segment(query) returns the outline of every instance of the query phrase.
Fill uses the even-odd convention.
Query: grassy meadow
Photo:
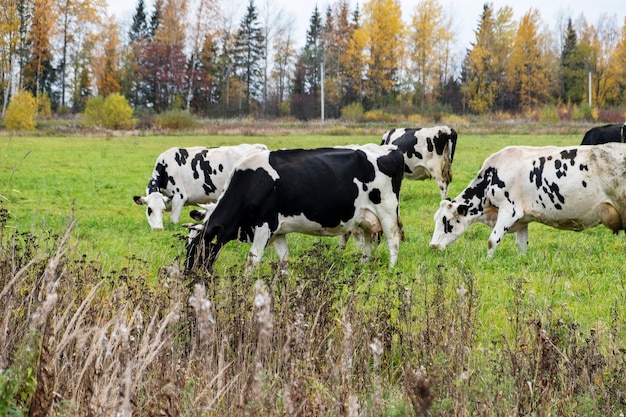
[[[223,249],[212,276],[181,276],[186,230],[164,218],[164,232],[150,231],[143,208],[133,204],[132,195],[144,194],[156,157],[168,147],[264,143],[271,148],[312,147],[378,142],[383,131],[375,134],[250,136],[0,137],[0,318],[9,331],[0,336],[0,415],[30,411],[32,415],[261,415],[584,415],[623,416],[626,411],[626,279],[622,269],[626,238],[602,227],[579,232],[560,231],[534,223],[530,225],[528,251],[521,256],[512,235],[507,236],[491,260],[486,259],[488,227],[476,224],[442,253],[428,248],[440,196],[434,181],[403,181],[401,196],[401,214],[406,234],[395,270],[387,270],[387,247],[381,243],[371,264],[362,264],[352,241],[343,253],[336,248],[337,239],[289,234],[290,270],[286,277],[277,276],[274,248],[267,248],[262,264],[249,277],[243,274],[248,244],[232,242]],[[454,198],[469,183],[487,156],[507,145],[577,145],[583,135],[467,135],[460,131],[449,195]],[[188,207],[180,220],[188,222]]]

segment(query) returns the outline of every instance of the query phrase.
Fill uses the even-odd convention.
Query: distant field
[[[434,415],[486,415],[496,409],[499,415],[617,415],[626,408],[623,382],[626,309],[625,238],[601,227],[580,232],[566,232],[531,223],[527,255],[519,255],[513,236],[506,236],[492,260],[485,259],[490,228],[476,224],[442,253],[428,248],[440,196],[434,181],[403,181],[401,196],[401,213],[406,235],[395,270],[387,270],[387,246],[379,245],[373,263],[361,266],[358,251],[351,243],[343,253],[334,248],[338,239],[288,235],[293,270],[281,280],[274,275],[275,255],[271,247],[251,278],[242,273],[249,244],[232,242],[225,247],[207,284],[216,320],[208,333],[198,333],[199,317],[180,307],[190,302],[187,282],[162,282],[161,265],[177,265],[184,255],[185,229],[166,220],[164,232],[150,231],[143,208],[135,205],[131,196],[144,193],[157,156],[168,147],[211,146],[261,142],[272,148],[329,146],[380,141],[381,133],[359,136],[288,134],[277,136],[154,136],[102,138],[0,138],[0,209],[7,209],[11,217],[0,231],[0,247],[17,251],[17,259],[5,250],[0,266],[23,262],[47,244],[46,236],[62,234],[72,213],[76,220],[68,256],[74,260],[62,282],[64,300],[52,319],[57,340],[75,337],[62,331],[71,321],[64,309],[76,312],[90,290],[104,281],[108,283],[88,305],[75,332],[94,335],[107,327],[112,345],[117,321],[147,342],[156,328],[143,326],[137,312],[164,320],[182,313],[181,324],[167,328],[165,345],[152,344],[158,357],[136,377],[133,394],[137,407],[161,407],[165,386],[177,390],[174,415],[197,415],[197,404],[203,404],[218,415],[238,414],[243,400],[250,414],[284,414],[297,398],[309,415],[346,415],[338,411],[354,400],[372,415],[405,415],[424,406]],[[454,198],[474,176],[486,157],[508,145],[576,145],[581,135],[459,135],[449,196]],[[97,356],[117,370],[119,357],[95,351],[101,343],[93,340],[91,354],[70,367],[67,357],[79,358],[84,351],[65,356],[62,343],[53,359],[69,375],[55,392],[72,393],[77,414],[87,412],[91,399],[76,394],[93,392],[92,384],[106,384],[110,372],[95,373],[89,359]],[[35,301],[40,277],[35,270],[18,285],[20,298],[11,297],[5,313],[12,349],[20,350],[16,331],[28,339],[21,310]],[[272,296],[273,338],[265,343],[252,318],[252,290],[256,279],[264,280]],[[407,364],[427,370],[433,396],[410,385]],[[16,247],[9,240],[13,230],[23,235]],[[72,379],[81,370],[92,378]],[[371,346],[381,342],[382,358]],[[410,393],[426,393],[417,403]],[[136,361],[146,359],[138,345]],[[0,277],[8,292],[8,277]],[[188,221],[188,207],[181,220]]]

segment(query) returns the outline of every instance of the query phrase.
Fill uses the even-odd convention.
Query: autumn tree
[[[37,99],[42,91],[52,97],[52,86],[54,79],[53,55],[52,51],[51,38],[55,25],[56,18],[54,4],[54,0],[34,0],[32,21],[28,39],[29,51],[28,59],[23,70],[24,78],[23,85],[25,90],[30,91]]]
[[[615,53],[615,59],[616,65],[619,71],[619,81],[621,93],[620,101],[625,104],[626,100],[626,16],[622,26],[621,34]]]
[[[0,0],[0,91],[2,94],[2,99],[3,103],[1,115],[4,118],[9,100],[12,87],[11,82],[13,77],[15,53],[18,46],[18,36],[20,24],[19,16],[15,1],[11,0]]]
[[[85,44],[93,45],[93,35],[95,26],[99,24],[106,4],[103,0],[60,0],[56,2],[58,13],[57,25],[60,49],[58,80],[60,87],[60,105],[65,107],[68,96],[75,100],[84,96],[84,89],[91,83],[89,69],[90,50]],[[81,111],[81,104],[72,103],[75,111]],[[70,86],[69,95],[66,89]]]
[[[293,23],[288,21],[279,24],[273,39],[273,49],[274,53],[273,60],[274,64],[270,74],[270,103],[272,103],[277,115],[285,115],[289,113],[287,98],[290,92],[291,82],[296,55],[293,32]]]
[[[188,83],[187,64],[187,58],[184,53],[185,41],[185,31],[183,25],[187,11],[187,0],[166,0],[161,7],[159,2],[155,3],[155,9],[152,20],[154,33],[150,41],[144,49],[140,59],[140,79],[145,97],[148,104],[152,105],[155,110],[159,112],[178,107],[184,107]]]
[[[120,61],[121,47],[118,35],[118,28],[117,24],[111,15],[108,22],[102,26],[102,31],[98,37],[98,52],[93,61],[94,75],[98,94],[105,97],[113,93],[117,93],[121,91],[121,76]]]
[[[189,41],[191,52],[188,68],[189,74],[185,108],[189,111],[194,92],[198,89],[204,89],[203,83],[206,79],[201,76],[197,76],[201,65],[201,56],[206,38],[213,39],[218,30],[213,23],[219,20],[219,8],[216,0],[195,0],[191,2],[193,8],[191,14],[190,29],[187,37]]]
[[[620,91],[619,90],[619,78],[620,68],[617,67],[617,60],[616,51],[620,36],[615,17],[610,17],[604,14],[598,21],[597,25],[582,33],[581,40],[589,43],[593,51],[593,60],[591,64],[591,69],[593,73],[593,100],[596,105],[600,107],[605,107],[619,104]]]
[[[354,26],[350,20],[350,12],[348,0],[339,0],[332,6],[328,6],[323,33],[325,78],[324,82],[325,92],[325,113],[330,117],[339,118],[341,108],[350,102],[350,95],[347,86],[349,86],[349,70],[343,57],[347,54],[354,31]]]
[[[408,30],[407,52],[410,61],[409,68],[410,80],[419,98],[420,106],[423,110],[426,105],[434,102],[437,97],[437,88],[443,85],[449,76],[450,69],[452,32],[450,31],[451,25],[450,19],[445,16],[441,4],[436,0],[424,0],[417,5]]]
[[[463,73],[464,77],[462,89],[466,98],[470,111],[477,113],[483,113],[493,110],[497,107],[505,109],[510,100],[504,93],[506,86],[506,66],[512,49],[515,26],[512,20],[512,9],[507,6],[501,8],[494,14],[493,5],[485,3],[476,34],[476,41],[466,55]]]
[[[543,43],[541,34],[539,33],[540,15],[537,9],[532,9],[524,14],[518,26],[514,44],[507,71],[510,89],[512,97],[511,101],[518,103],[522,110],[528,111],[547,103],[553,90],[551,80],[549,62],[547,57],[542,48]]]
[[[367,35],[366,51],[367,57],[367,72],[366,95],[372,107],[379,107],[394,102],[398,80],[399,64],[403,51],[404,26],[401,20],[401,9],[398,0],[369,0],[363,6],[363,25],[362,29]]]
[[[345,96],[345,100],[346,104],[357,102],[363,104],[365,88],[364,84],[367,65],[367,57],[366,53],[367,39],[367,33],[360,25],[360,14],[358,6],[352,15],[351,28],[352,35],[348,41],[345,53],[339,57],[339,63],[345,69],[346,79],[344,87],[346,91]]]

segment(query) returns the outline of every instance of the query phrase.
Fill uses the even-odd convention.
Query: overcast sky
[[[556,31],[560,22],[566,21],[569,16],[575,22],[582,14],[589,24],[597,25],[601,18],[615,18],[618,26],[623,27],[626,9],[624,0],[517,0],[513,1],[493,0],[439,0],[446,14],[452,17],[455,23],[454,31],[457,35],[457,46],[461,51],[470,46],[470,42],[475,40],[474,32],[477,27],[484,3],[491,2],[496,10],[503,6],[508,5],[512,7],[516,22],[532,8],[539,10],[543,22],[552,31]],[[305,36],[313,10],[316,4],[323,17],[329,4],[334,4],[336,0],[254,0],[258,9],[267,2],[283,10],[284,15],[294,20],[295,24],[294,36],[300,41],[298,47],[303,46]],[[122,24],[129,24],[138,0],[108,0],[110,12],[116,15]],[[245,11],[249,0],[221,0],[235,17],[237,25],[241,14]],[[399,0],[402,7],[402,18],[405,23],[410,21],[416,7],[420,0]],[[362,6],[365,0],[349,0],[352,9],[358,4]],[[149,10],[153,7],[154,0],[144,0]]]

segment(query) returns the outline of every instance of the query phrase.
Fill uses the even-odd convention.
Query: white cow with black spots
[[[168,149],[157,158],[152,175],[146,188],[146,196],[133,196],[134,202],[139,205],[146,205],[146,214],[148,222],[152,229],[163,229],[163,212],[171,210],[170,219],[172,223],[178,223],[184,205],[193,205],[210,203],[217,201],[234,166],[241,158],[257,152],[269,150],[266,146],[261,144],[241,144],[236,146],[175,148]]]
[[[452,179],[452,166],[457,140],[457,131],[447,126],[436,126],[424,128],[396,128],[388,131],[382,137],[381,145],[393,144],[402,152],[405,161],[404,174],[404,179],[419,180],[434,179],[438,185],[442,199],[447,197],[448,187]]]
[[[488,241],[488,257],[493,257],[495,251],[506,233],[516,233],[516,243],[521,251],[525,253],[528,243],[528,223],[537,222],[559,229],[577,231],[603,224],[616,234],[626,227],[626,144],[611,143],[594,146],[562,147],[539,147],[517,146],[507,147],[487,158],[474,180],[453,200],[443,200],[434,217],[435,227],[430,246],[434,248],[444,249],[458,238],[472,223],[481,222],[493,228]]]

